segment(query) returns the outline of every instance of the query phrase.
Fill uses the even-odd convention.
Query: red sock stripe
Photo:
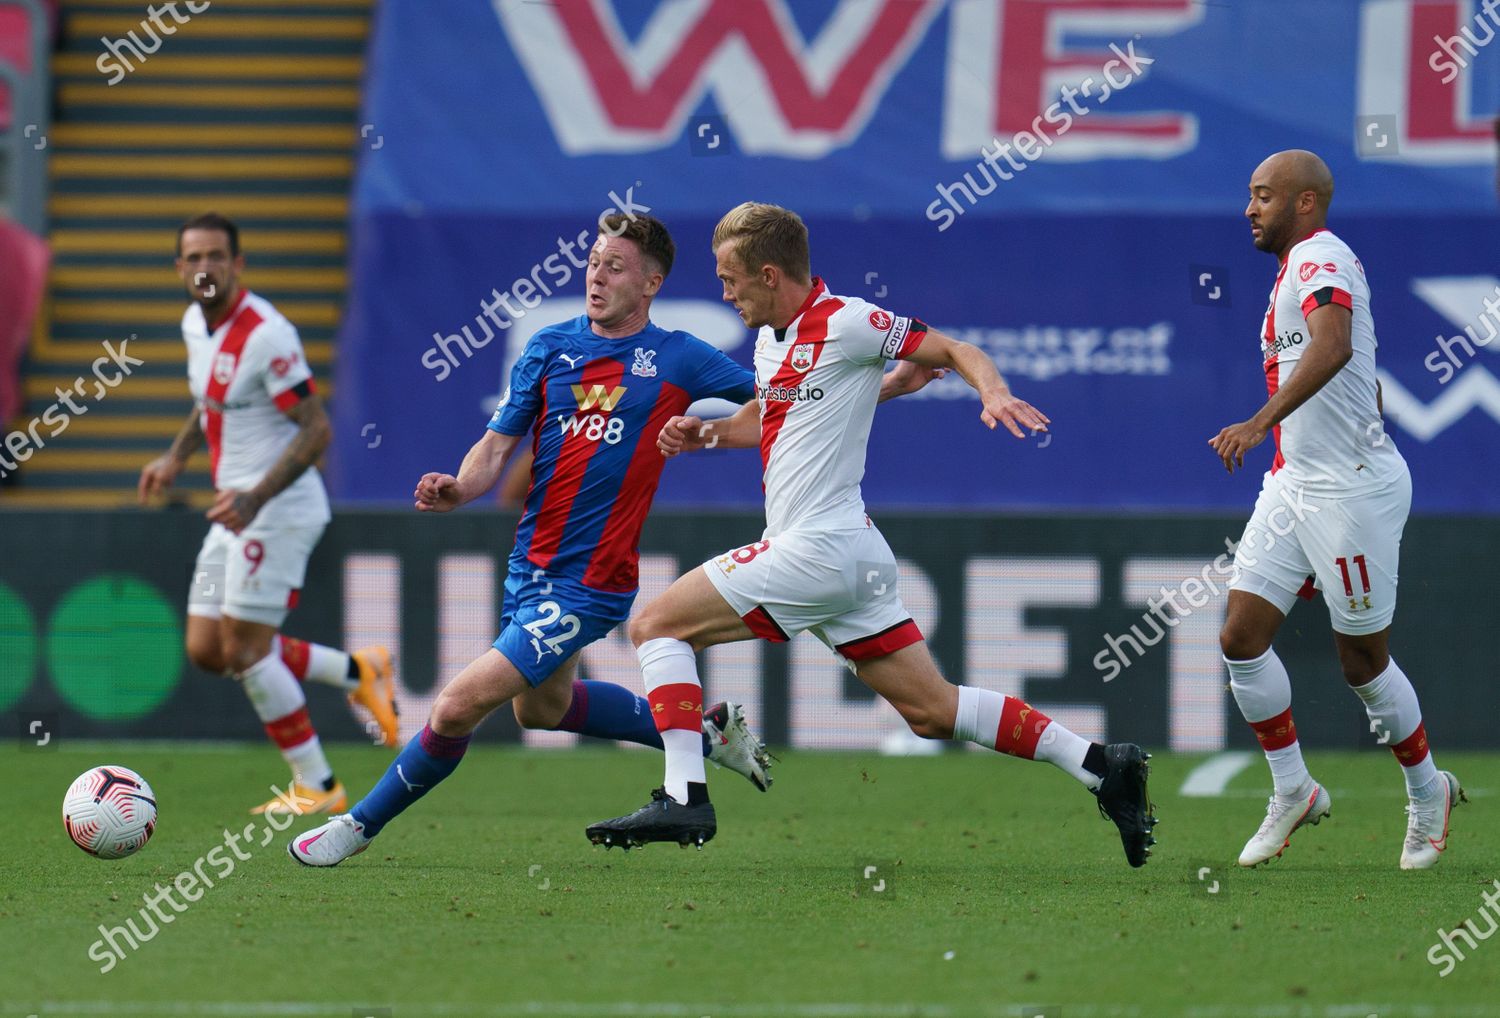
[[[281,635],[280,640],[282,661],[297,679],[301,681],[305,679],[309,665],[310,657],[310,650],[309,645],[306,641]]]
[[[281,718],[265,723],[264,727],[269,737],[282,749],[292,748],[305,742],[316,734],[305,706]]]
[[[660,686],[649,692],[648,697],[658,731],[679,730],[702,731],[702,686],[694,683],[674,683]]]
[[[1295,724],[1290,707],[1277,716],[1262,721],[1250,723],[1264,751],[1272,751],[1286,748],[1296,743],[1297,739]]]
[[[1033,759],[1042,733],[1051,721],[1049,717],[1023,701],[1013,697],[1006,696],[995,740],[996,751],[1027,759]]]
[[[1426,760],[1430,753],[1424,723],[1420,723],[1415,731],[1401,742],[1391,746],[1392,752],[1404,768],[1414,766]]]

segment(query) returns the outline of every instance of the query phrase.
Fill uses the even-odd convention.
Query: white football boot
[[[294,837],[288,844],[287,849],[292,858],[307,866],[330,867],[364,851],[373,839],[364,836],[363,827],[349,814],[339,814],[322,826]]]
[[[703,713],[702,729],[710,744],[708,759],[716,765],[730,769],[744,776],[763,792],[773,783],[769,773],[771,760],[764,743],[751,732],[745,719],[743,705],[731,702],[723,702],[707,708]]]
[[[1280,857],[1287,846],[1292,833],[1305,824],[1317,824],[1331,813],[1331,798],[1322,786],[1314,782],[1310,789],[1293,797],[1284,798],[1274,795],[1270,798],[1266,818],[1256,833],[1245,845],[1238,860],[1241,867],[1254,867],[1273,858]]]
[[[1457,778],[1450,772],[1440,770],[1439,774],[1444,780],[1441,786],[1441,794],[1425,800],[1412,799],[1406,809],[1409,820],[1399,867],[1404,870],[1429,868],[1435,864],[1446,847],[1451,809],[1459,804],[1467,802],[1466,796]]]

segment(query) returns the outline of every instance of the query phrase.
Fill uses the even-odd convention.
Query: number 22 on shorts
[[[557,656],[565,656],[563,645],[577,635],[581,627],[579,619],[573,613],[563,614],[560,606],[555,601],[545,601],[538,606],[539,617],[529,622],[523,623],[523,628],[532,635],[534,648],[538,651],[539,660],[543,653],[543,646]],[[561,631],[550,637],[545,635],[546,631],[553,626],[559,626]]]

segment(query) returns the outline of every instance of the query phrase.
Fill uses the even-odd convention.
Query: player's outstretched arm
[[[441,473],[427,473],[420,479],[414,492],[415,509],[425,512],[448,512],[487,493],[499,479],[507,463],[518,448],[522,436],[505,434],[487,428],[483,436],[466,455],[457,476]]]
[[[882,402],[918,391],[931,381],[942,378],[946,375],[947,369],[927,367],[908,360],[898,361],[895,367],[883,376],[878,402]]]
[[[208,519],[238,533],[245,529],[265,504],[288,487],[319,459],[331,440],[331,427],[320,397],[315,394],[309,394],[284,412],[298,425],[298,430],[281,455],[252,490],[246,491],[224,490],[219,492],[214,504],[206,515]]]
[[[1224,427],[1209,443],[1230,473],[1242,466],[1244,453],[1261,443],[1271,430],[1329,382],[1352,357],[1352,313],[1341,305],[1330,303],[1314,309],[1307,317],[1309,339],[1294,373],[1250,420]],[[1382,402],[1377,386],[1377,408]]]
[[[679,416],[671,418],[663,428],[658,438],[658,447],[664,457],[671,457],[683,452],[709,448],[752,448],[759,445],[761,412],[758,400],[752,398],[730,417],[704,422],[699,417]]]
[[[1032,434],[1047,430],[1050,419],[1030,404],[1014,396],[989,356],[974,345],[953,339],[935,330],[929,330],[917,348],[904,359],[925,367],[955,370],[979,394],[983,407],[981,421],[992,430],[1002,424],[1017,438],[1027,438],[1026,428]]]
[[[146,464],[142,470],[138,486],[138,502],[143,505],[154,495],[164,492],[172,485],[190,457],[204,442],[199,410],[196,405],[174,439],[168,452]]]

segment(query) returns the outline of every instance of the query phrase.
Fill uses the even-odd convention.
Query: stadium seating
[[[334,330],[342,311],[347,193],[360,134],[355,126],[370,6],[365,0],[322,2],[220,2],[176,31],[114,86],[97,66],[101,38],[148,37],[141,27],[144,7],[105,0],[63,0],[63,42],[52,66],[58,83],[56,120],[50,133],[51,191],[48,207],[54,258],[50,282],[50,320],[36,338],[26,379],[27,415],[37,414],[54,400],[53,386],[87,371],[103,342],[129,339],[129,353],[147,362],[24,468],[24,485],[2,496],[10,502],[103,506],[132,502],[140,465],[165,449],[190,408],[178,321],[186,301],[170,267],[175,228],[191,214],[214,209],[240,221],[249,268],[244,283],[275,301],[299,327],[312,365],[325,392]],[[189,501],[201,504],[208,494],[207,457],[199,455],[179,482]]]

